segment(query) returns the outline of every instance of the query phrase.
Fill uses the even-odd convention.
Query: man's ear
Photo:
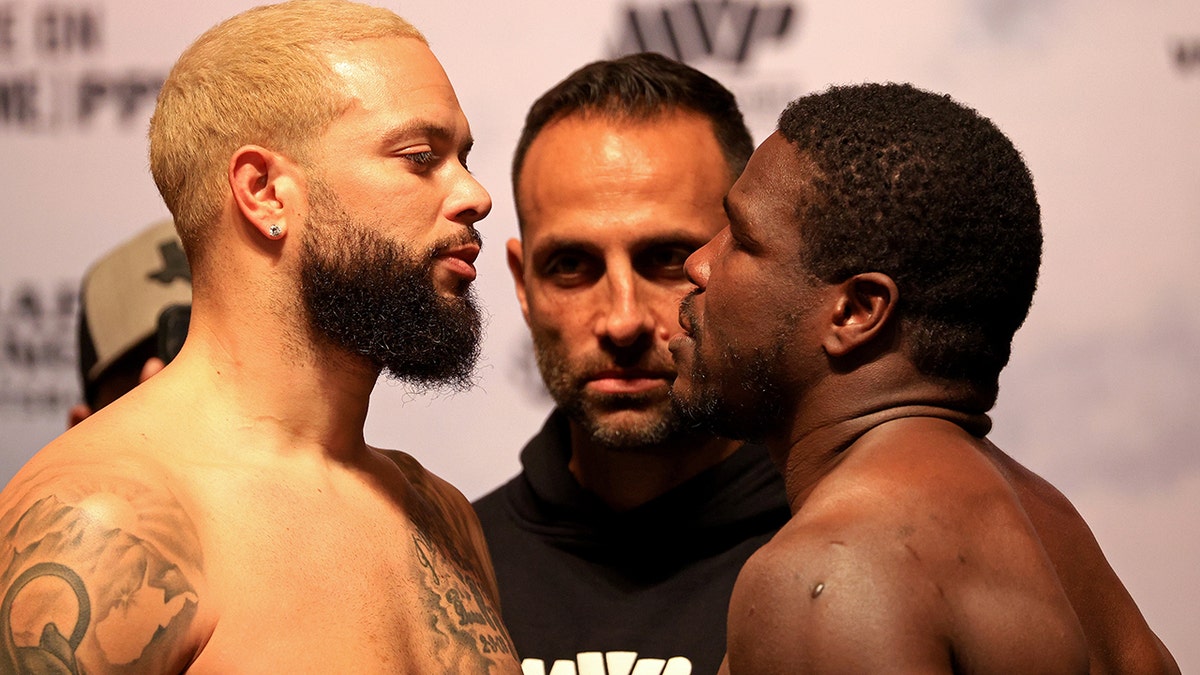
[[[898,287],[888,275],[876,272],[857,274],[839,284],[834,306],[831,327],[823,343],[826,353],[833,357],[842,357],[875,338],[889,324],[899,298]]]
[[[68,411],[68,428],[74,427],[92,414],[94,413],[86,403],[77,403]]]
[[[285,237],[292,220],[300,217],[300,193],[294,173],[294,165],[281,155],[260,146],[246,145],[238,149],[231,157],[228,177],[234,200],[246,221],[266,239],[277,240]]]
[[[517,296],[527,325],[529,324],[529,312],[527,299],[523,265],[524,259],[522,244],[518,238],[510,238],[506,244],[506,257],[508,266],[513,278]]]

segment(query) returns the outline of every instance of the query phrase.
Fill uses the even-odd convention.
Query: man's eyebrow
[[[425,120],[414,120],[394,126],[386,132],[382,139],[382,143],[388,146],[398,144],[415,137],[422,137],[442,142],[450,142],[455,140],[455,132],[447,126]],[[475,140],[469,135],[464,139],[459,152],[467,154],[473,146]]]
[[[698,248],[708,241],[709,237],[685,230],[664,232],[630,242],[634,251],[640,251],[663,246],[681,246]],[[543,237],[534,244],[532,250],[533,254],[566,250],[598,254],[604,247],[584,236],[556,234]]]
[[[712,237],[690,231],[680,230],[660,233],[638,241],[639,248],[644,249],[666,246],[689,246],[698,248],[708,241]]]
[[[551,235],[539,239],[532,247],[533,254],[564,250],[594,251],[598,248],[594,242],[590,242],[586,238],[570,236],[556,235]]]

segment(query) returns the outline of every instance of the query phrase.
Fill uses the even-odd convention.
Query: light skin
[[[522,217],[522,238],[508,241],[507,253],[522,311],[539,351],[543,374],[556,398],[573,397],[580,402],[588,425],[571,420],[572,456],[569,466],[578,481],[616,510],[624,510],[648,501],[729,455],[737,445],[723,439],[671,436],[664,441],[626,443],[618,449],[596,437],[649,438],[648,431],[671,416],[668,393],[675,375],[666,342],[678,329],[678,302],[690,287],[682,271],[685,258],[726,224],[720,200],[733,180],[707,119],[697,113],[676,110],[645,121],[616,121],[593,115],[571,115],[549,123],[531,144],[520,176],[518,202]]]
[[[686,402],[714,395],[726,415],[766,403],[742,385],[745,365],[773,356],[761,379],[780,400],[778,415],[755,428],[783,470],[793,517],[777,536],[750,559],[739,576],[730,604],[726,673],[821,672],[1179,672],[1172,659],[1148,627],[1081,518],[1063,495],[981,437],[988,425],[975,398],[971,385],[926,377],[910,363],[897,313],[899,291],[889,276],[872,271],[829,284],[803,274],[796,259],[805,242],[794,207],[810,197],[813,166],[776,133],[759,148],[727,198],[731,225],[688,260],[687,269],[698,290],[682,307],[684,331],[670,343],[679,368],[675,394]],[[794,307],[789,323],[778,320],[782,306]]]
[[[97,408],[102,408],[126,393],[134,387],[147,380],[165,367],[163,360],[157,357],[152,357],[146,360],[137,374],[135,380],[131,377],[134,373],[125,373],[115,377],[111,377],[100,383],[97,395]],[[73,427],[96,412],[85,402],[81,402],[74,405],[68,412],[68,428]]]
[[[307,185],[318,175],[355,215],[389,224],[386,235],[418,249],[456,235],[489,212],[491,198],[463,166],[471,141],[469,128],[445,73],[424,44],[408,38],[382,38],[339,47],[327,55],[352,101],[346,112],[312,141],[307,167],[268,147],[244,146],[229,158],[229,193],[220,221],[211,228],[214,267],[195,270],[189,337],[179,355],[157,375],[42,449],[0,495],[0,529],[20,553],[21,569],[42,560],[68,567],[80,577],[91,599],[88,632],[70,651],[87,672],[167,672],[216,673],[305,672],[520,673],[498,613],[495,583],[478,523],[463,495],[403,453],[369,448],[361,431],[379,368],[322,340],[307,325],[297,289],[300,239],[308,225]],[[48,620],[70,637],[80,600],[50,574],[15,590],[13,578],[3,579],[18,645],[34,644]],[[433,283],[446,296],[462,293],[474,275],[475,248],[449,249],[434,266]]]

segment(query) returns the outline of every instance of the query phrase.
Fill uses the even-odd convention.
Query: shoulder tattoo
[[[194,583],[202,572],[203,562],[195,525],[169,490],[150,487],[133,480],[113,478],[70,484],[62,480],[36,498],[17,499],[0,518],[4,544],[0,559],[0,671],[19,673],[75,673],[124,669],[136,672],[178,670],[182,642],[200,601]]]

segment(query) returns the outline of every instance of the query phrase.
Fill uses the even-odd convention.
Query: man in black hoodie
[[[728,223],[721,202],[752,151],[752,142],[731,92],[697,70],[657,55],[645,54],[588,64],[543,95],[530,110],[513,162],[513,182],[522,238],[508,241],[508,260],[543,378],[558,407],[522,452],[523,473],[475,503],[497,571],[503,615],[527,673],[628,672],[639,662],[665,675],[712,675],[725,651],[725,620],[731,588],[742,563],[788,519],[782,480],[762,448],[694,432],[671,409],[668,393],[676,372],[666,344],[679,330],[678,303],[689,288],[682,262]]]

